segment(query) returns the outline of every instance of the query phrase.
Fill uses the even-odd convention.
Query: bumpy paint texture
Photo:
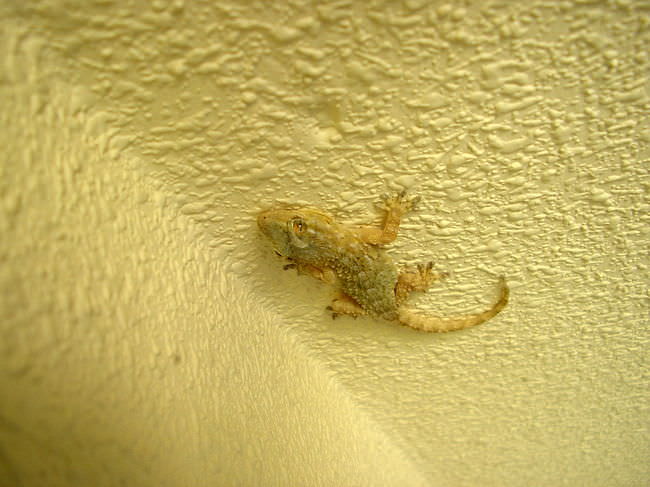
[[[648,292],[650,117],[650,11],[645,0],[492,2],[358,1],[307,2],[227,1],[5,1],[0,1],[0,139],[3,149],[0,161],[0,476],[17,485],[48,485],[182,484],[285,485],[292,479],[303,485],[644,485],[650,476],[650,335]],[[279,270],[254,224],[260,210],[284,203],[327,208],[343,223],[365,223],[375,215],[368,210],[376,195],[404,188],[422,196],[422,203],[388,253],[405,264],[430,261],[451,276],[415,302],[416,308],[450,314],[489,306],[486,282],[505,274],[512,291],[507,311],[480,327],[451,334],[425,335],[367,318],[333,320],[319,305],[331,297],[326,285]]]

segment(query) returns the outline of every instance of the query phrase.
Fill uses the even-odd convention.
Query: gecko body
[[[408,200],[403,193],[391,198],[384,198],[385,218],[381,227],[342,225],[326,212],[314,209],[298,207],[288,207],[269,210],[259,214],[257,220],[259,228],[271,241],[277,253],[289,259],[291,263],[284,268],[295,267],[299,273],[307,274],[338,287],[339,293],[329,308],[335,317],[344,314],[355,316],[366,314],[392,321],[396,321],[419,330],[440,332],[460,329],[479,324],[494,316],[507,305],[509,290],[501,277],[501,292],[498,300],[493,307],[481,313],[455,317],[443,317],[420,314],[401,306],[412,291],[425,291],[433,281],[443,278],[446,274],[433,272],[431,263],[400,271],[381,247],[396,238],[402,216],[411,210],[417,200]]]

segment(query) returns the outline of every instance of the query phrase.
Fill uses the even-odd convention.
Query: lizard
[[[426,291],[433,282],[448,277],[446,272],[434,272],[432,262],[400,270],[382,247],[396,239],[402,217],[414,208],[420,197],[406,198],[406,191],[402,192],[393,197],[383,196],[384,219],[380,226],[363,225],[353,226],[339,223],[328,212],[307,207],[286,206],[263,211],[257,215],[257,223],[260,230],[271,242],[277,254],[287,258],[290,262],[284,269],[295,268],[299,274],[307,274],[324,282],[338,287],[338,295],[327,308],[334,318],[341,315],[360,316],[365,315],[397,322],[415,329],[428,332],[444,332],[464,329],[484,322],[498,314],[508,303],[509,289],[503,276],[499,277],[500,287],[499,297],[492,307],[480,313],[451,317],[421,314],[402,305],[413,291]]]

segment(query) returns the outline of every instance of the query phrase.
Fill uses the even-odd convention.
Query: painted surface
[[[3,150],[0,190],[2,195],[0,299],[0,486],[226,485],[425,485],[422,475],[332,379],[321,364],[279,322],[269,303],[260,302],[245,284],[224,270],[223,257],[186,217],[179,217],[174,200],[151,185],[137,167],[138,160],[111,155],[110,136],[104,128],[94,130],[96,116],[77,106],[46,65],[31,55],[35,46],[24,33],[2,39],[3,53],[12,50],[19,62],[5,56],[11,84],[1,90]]]
[[[177,485],[192,480],[235,478],[239,485],[286,485],[286,475],[304,475],[304,485],[414,485],[642,485],[650,475],[648,256],[650,11],[644,1],[422,2],[201,2],[58,2],[2,2],[2,122],[1,257],[3,357],[2,468],[32,486],[42,471],[58,477],[62,486],[102,476],[107,486],[125,477]],[[349,221],[367,221],[379,194],[404,187],[423,197],[420,213],[410,216],[392,254],[402,263],[432,260],[452,277],[418,301],[419,309],[447,313],[481,309],[496,275],[505,274],[513,288],[509,309],[484,327],[448,335],[427,335],[369,319],[331,321],[324,308],[331,296],[322,284],[285,272],[255,230],[254,214],[278,201],[323,206]],[[53,460],[40,470],[23,461],[34,448]]]

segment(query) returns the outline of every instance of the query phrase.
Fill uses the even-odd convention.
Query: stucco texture
[[[650,344],[649,315],[650,9],[645,1],[426,2],[421,0],[308,2],[164,1],[3,1],[0,7],[0,482],[9,486],[163,485],[482,486],[644,486],[650,476]],[[452,315],[484,309],[494,299],[496,276],[505,275],[512,290],[509,307],[483,326],[447,334],[426,334],[370,318],[332,320],[325,308],[333,294],[323,283],[286,271],[255,227],[256,213],[281,201],[326,208],[342,220],[357,223],[378,221],[373,207],[381,194],[406,188],[422,201],[389,251],[400,264],[432,261],[451,276],[411,303],[418,311]]]

